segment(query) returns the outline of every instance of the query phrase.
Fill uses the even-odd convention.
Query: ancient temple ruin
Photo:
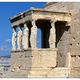
[[[78,6],[77,8],[77,5],[80,5],[80,3],[76,3],[72,2],[73,3],[67,2],[68,3],[63,2],[59,2],[53,3],[55,2],[49,2],[51,3],[47,3],[43,9],[36,9],[36,8],[28,10],[28,11],[21,12],[21,13],[15,16],[10,18],[11,23],[13,32],[12,35],[12,43],[11,62],[11,77],[80,77],[80,56],[79,51],[80,53],[79,46],[79,41],[80,35],[79,37],[80,30],[79,32],[80,11],[79,12],[80,7]],[[37,31],[38,27],[41,31],[41,48],[37,48],[36,46],[37,42]]]

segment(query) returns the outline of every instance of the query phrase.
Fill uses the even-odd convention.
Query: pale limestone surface
[[[48,71],[52,68],[55,68],[57,64],[56,65],[56,61],[57,57],[56,59],[57,55],[55,47],[54,49],[46,49],[48,50],[44,49],[32,49],[34,50],[30,49],[29,49],[25,51],[23,50],[24,51],[20,51],[14,52],[13,50],[11,57],[12,55],[11,62],[11,76],[14,77],[29,77],[33,75],[35,76],[33,77],[39,77],[43,75],[46,75]],[[20,75],[25,74],[22,76]],[[54,52],[54,53],[51,52],[55,51]]]
[[[55,47],[54,49],[49,50],[51,49],[46,50],[44,49],[40,50],[42,49],[38,49],[30,50],[32,49],[24,51],[20,52],[21,51],[17,52],[13,52],[11,62],[13,63],[11,65],[15,67],[16,65],[16,67],[19,66],[23,68],[33,67],[31,68],[40,67],[38,68],[42,67],[43,68],[54,67],[58,64],[56,64],[57,55]],[[54,51],[54,52],[53,53],[53,51]],[[50,57],[50,58],[49,59],[49,57]],[[14,60],[14,58],[15,58],[15,59]],[[25,61],[26,61],[26,62],[25,63]]]

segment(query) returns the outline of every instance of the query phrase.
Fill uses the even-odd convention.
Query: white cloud
[[[0,49],[0,51],[2,51],[6,50],[6,46],[1,46]]]
[[[0,47],[0,51],[7,51],[11,49],[8,47],[8,46],[4,45]]]
[[[11,40],[12,39],[7,39],[6,41],[5,39],[4,45],[3,43],[0,47],[0,51],[6,51],[10,50],[11,46],[10,48]]]
[[[11,41],[11,39],[8,39],[5,41],[10,43]]]
[[[30,7],[30,9],[34,9],[34,7]]]
[[[5,49],[2,47],[1,46],[0,51],[3,51]]]

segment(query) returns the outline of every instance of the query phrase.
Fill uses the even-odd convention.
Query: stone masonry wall
[[[48,72],[46,70],[47,70],[51,68],[53,68],[57,66],[57,61],[56,63],[57,57],[57,50],[55,49],[46,49],[48,50],[44,49],[32,49],[34,50],[29,49],[28,50],[14,51],[12,52],[11,57],[12,55],[11,62],[11,69],[12,77],[27,77],[29,74],[34,74],[37,69],[38,73],[40,70],[40,75],[41,74],[43,74],[41,71],[44,71],[45,70],[45,72]],[[16,76],[15,75],[16,73]]]
[[[71,66],[74,67],[80,67],[79,60],[80,62],[80,2],[57,2],[59,3],[55,3],[51,5],[46,6],[44,9],[53,11],[56,12],[54,11],[61,12],[70,12],[72,16],[71,19],[72,17],[71,21],[70,26],[69,36],[70,34],[70,39],[69,44],[70,48],[71,62]]]

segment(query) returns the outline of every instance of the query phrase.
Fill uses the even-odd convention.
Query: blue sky
[[[11,48],[11,39],[12,33],[11,24],[9,20],[10,17],[14,16],[19,13],[26,10],[30,9],[30,7],[39,8],[43,8],[43,7],[46,2],[0,2],[0,56],[4,56],[10,54]],[[37,39],[39,41],[37,42],[39,45],[40,39],[39,38]],[[38,37],[39,37],[41,36],[38,32]],[[40,45],[37,46],[40,47]]]

